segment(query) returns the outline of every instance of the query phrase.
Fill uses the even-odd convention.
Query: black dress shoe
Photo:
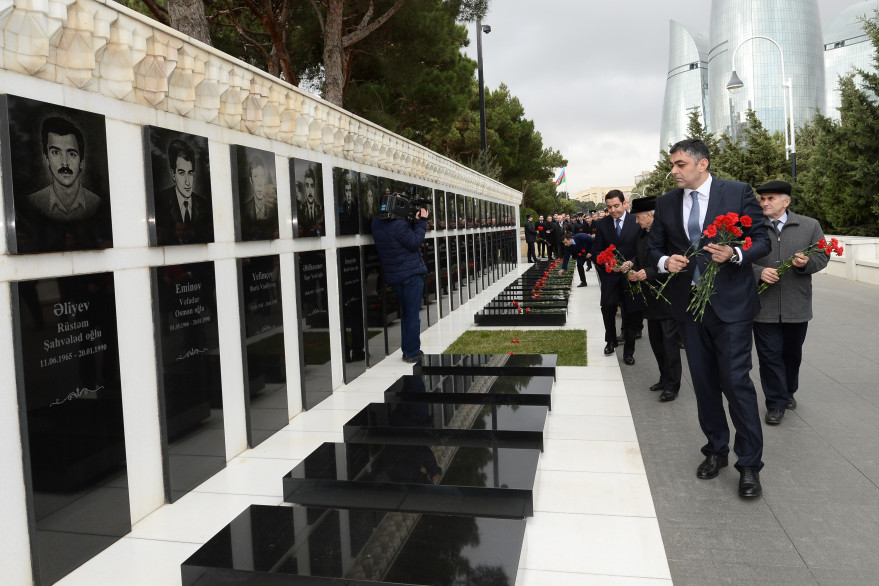
[[[728,465],[728,456],[724,455],[710,454],[704,460],[697,468],[697,477],[701,479],[711,479],[718,476],[720,470]]]
[[[747,498],[752,498],[760,496],[762,493],[762,488],[759,477],[759,472],[752,469],[742,469],[740,472],[740,479],[738,492],[740,497]]]
[[[418,354],[409,357],[405,356],[403,357],[403,361],[409,363],[416,363],[420,362],[424,355],[423,351],[419,351]]]
[[[635,339],[642,339],[642,332],[640,331],[638,331],[635,336]]]
[[[577,286],[580,287],[584,287],[588,286],[588,283],[584,281],[583,282],[579,282],[581,283]]]
[[[607,343],[604,349],[604,354],[606,355],[610,355],[614,353],[614,350],[617,344]]]
[[[656,392],[664,389],[664,384],[662,383],[656,383],[652,385],[651,385],[649,389],[652,392]]]
[[[678,392],[674,391],[664,390],[659,397],[659,401],[664,402],[668,402],[673,401],[678,397]]]
[[[635,361],[634,357],[630,355],[626,355],[623,360],[626,365],[634,365]]]
[[[769,409],[765,417],[766,423],[770,425],[776,425],[780,424],[784,416],[784,410],[778,409]]]
[[[786,409],[792,410],[796,409],[797,405],[797,402],[795,398],[791,397],[787,403],[786,405]]]

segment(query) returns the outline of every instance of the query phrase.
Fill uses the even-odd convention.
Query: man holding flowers
[[[787,409],[795,409],[797,404],[794,395],[798,387],[798,377],[808,322],[812,317],[812,290],[811,275],[823,269],[827,264],[831,250],[827,250],[827,243],[819,248],[818,243],[824,240],[823,230],[815,219],[788,211],[791,199],[791,185],[783,181],[771,181],[756,188],[765,219],[760,228],[770,236],[771,249],[768,255],[754,261],[753,270],[760,287],[759,297],[761,308],[754,321],[754,340],[758,356],[760,377],[767,408],[765,422],[771,425],[780,424]]]
[[[670,300],[672,313],[683,337],[698,408],[700,426],[708,441],[701,449],[706,459],[697,467],[697,478],[713,479],[728,462],[730,434],[723,402],[725,395],[736,432],[733,448],[738,458],[735,466],[740,474],[738,494],[746,498],[757,497],[763,492],[758,473],[762,468],[763,438],[755,388],[750,378],[753,319],[760,310],[751,263],[769,253],[770,243],[766,230],[751,224],[751,218],[761,218],[762,212],[751,188],[747,184],[715,178],[709,172],[710,154],[704,141],[688,138],[671,147],[669,158],[677,188],[659,197],[648,242],[650,262],[662,273],[677,273],[670,278],[664,294]],[[706,274],[714,281],[710,290],[703,290],[705,301],[700,311],[693,311],[691,302],[698,292],[698,282]],[[711,225],[717,230],[712,237],[704,233]],[[716,242],[722,235],[724,244]]]

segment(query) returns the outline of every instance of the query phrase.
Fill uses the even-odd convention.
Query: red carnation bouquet
[[[743,240],[739,240],[743,235],[742,227],[749,228],[752,224],[752,219],[746,215],[741,217],[733,211],[724,215],[717,216],[713,223],[704,230],[703,234],[709,238],[714,239],[715,244],[732,247],[741,246],[743,250],[748,250],[752,246],[751,238],[747,237]],[[694,288],[694,293],[687,310],[692,311],[700,322],[703,318],[705,309],[715,291],[715,281],[717,274],[722,266],[713,260],[709,262]]]
[[[617,269],[621,268],[627,261],[616,248],[614,244],[610,244],[608,248],[600,253],[596,258],[596,262],[604,266],[605,272],[610,273]],[[638,294],[643,296],[642,286],[640,281],[631,281],[626,279],[632,295]],[[626,270],[625,274],[632,272],[631,270]]]
[[[783,276],[783,274],[793,266],[793,260],[797,253],[809,256],[821,253],[825,254],[829,256],[834,253],[838,256],[842,255],[844,251],[844,247],[840,246],[838,240],[833,238],[828,242],[824,237],[817,242],[799,251],[781,263],[776,269],[779,279]],[[763,292],[773,285],[764,281],[758,286],[758,294]]]

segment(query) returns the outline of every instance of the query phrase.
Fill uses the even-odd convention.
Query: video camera
[[[416,196],[413,188],[409,188],[406,193],[397,192],[383,195],[380,201],[379,219],[394,219],[399,218],[411,222],[415,220],[415,215],[420,208],[429,208],[432,204],[431,199]]]

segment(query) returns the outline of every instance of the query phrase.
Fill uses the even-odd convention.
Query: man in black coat
[[[770,244],[766,229],[761,227],[762,210],[750,186],[743,183],[713,178],[709,172],[710,154],[705,142],[688,139],[671,146],[669,158],[677,188],[659,197],[649,240],[649,260],[660,272],[680,273],[670,281],[665,294],[683,337],[698,407],[699,421],[708,442],[701,448],[706,459],[697,467],[697,478],[713,479],[728,462],[730,432],[722,399],[726,396],[736,433],[733,449],[738,457],[735,467],[740,471],[739,495],[746,498],[757,497],[763,492],[758,473],[762,468],[763,438],[755,388],[750,377],[753,321],[760,309],[751,262],[769,254]],[[731,212],[752,218],[753,226],[743,228],[743,237],[751,237],[751,247],[719,245],[703,234],[716,217]],[[691,296],[691,286],[705,270],[711,260],[719,264],[714,293],[702,317],[696,317],[687,310]],[[699,251],[689,258],[687,250]]]
[[[617,307],[622,307],[622,327],[624,335],[624,345],[623,356],[625,365],[635,364],[634,356],[635,336],[642,319],[641,313],[643,306],[639,299],[631,295],[625,274],[633,267],[637,251],[636,244],[640,229],[635,220],[635,216],[625,211],[625,194],[618,190],[610,190],[604,198],[610,214],[597,223],[595,240],[591,256],[595,258],[613,244],[625,262],[622,266],[602,275],[601,282],[601,308],[605,329],[605,355],[612,355],[617,344],[615,322]],[[599,270],[606,270],[604,266]]]
[[[533,226],[533,214],[528,214],[526,217],[526,221],[524,227],[527,250],[527,261],[530,262],[536,263],[537,259],[535,251],[535,244],[538,230]]]
[[[682,371],[677,324],[672,317],[668,302],[645,289],[644,294],[645,307],[644,314],[648,321],[648,338],[660,372],[660,381],[650,387],[650,391],[662,391],[658,399],[663,402],[676,400],[680,388]],[[660,275],[656,266],[650,264],[648,260],[648,238],[653,221],[656,196],[649,196],[632,200],[631,209],[641,229],[637,242],[637,256],[635,269],[627,275],[631,282],[642,282],[642,287],[647,287],[648,282],[659,288],[669,275]]]

